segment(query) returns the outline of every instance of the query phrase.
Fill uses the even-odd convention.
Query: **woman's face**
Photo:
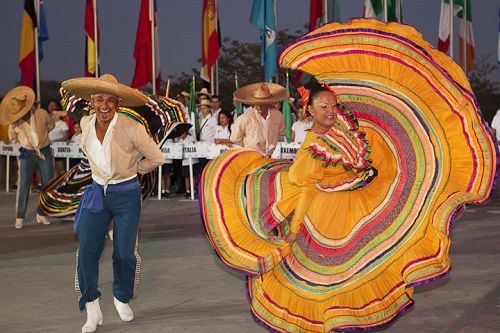
[[[219,113],[219,119],[220,125],[224,127],[228,125],[228,117],[224,114],[222,113],[223,112]]]
[[[312,105],[308,105],[308,112],[312,115],[313,119],[313,129],[315,126],[317,130],[325,131],[331,128],[335,124],[337,115],[337,101],[336,97],[332,92],[326,91],[321,91],[314,96],[312,101]]]

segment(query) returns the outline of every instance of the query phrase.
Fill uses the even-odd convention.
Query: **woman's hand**
[[[291,245],[296,241],[298,234],[298,233],[291,232],[286,236],[285,241],[290,245]]]

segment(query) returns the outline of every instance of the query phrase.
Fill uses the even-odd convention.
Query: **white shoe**
[[[111,241],[113,241],[113,235],[114,237],[113,230],[114,229],[110,229],[109,231],[108,229],[108,236]]]
[[[51,223],[46,216],[41,215],[37,213],[36,218],[37,223],[39,224],[46,225],[50,225]]]
[[[96,331],[98,325],[101,326],[103,322],[103,316],[100,307],[99,303],[99,299],[95,299],[95,300],[91,302],[87,302],[85,306],[87,313],[87,319],[82,329],[82,333],[91,333]]]
[[[22,229],[23,227],[23,223],[24,219],[22,218],[16,218],[15,223],[15,228],[18,229]]]
[[[119,316],[122,320],[127,322],[133,320],[134,318],[134,313],[128,303],[123,303],[114,297],[114,304]]]

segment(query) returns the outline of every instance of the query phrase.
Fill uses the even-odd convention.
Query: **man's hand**
[[[298,233],[291,232],[286,236],[285,241],[290,245],[291,245],[296,241],[298,234]]]

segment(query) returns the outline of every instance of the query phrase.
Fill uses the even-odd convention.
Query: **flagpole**
[[[93,0],[93,22],[94,28],[93,26],[94,32],[94,47],[95,67],[95,77],[99,77],[99,63],[98,48],[99,40],[97,26],[97,10],[96,8],[97,4],[97,0]]]
[[[216,64],[214,64],[211,69],[210,72],[210,91],[211,95],[213,95],[215,90],[215,84],[214,79],[216,67]]]
[[[454,8],[453,10],[454,5],[453,0],[449,0],[449,5],[450,3],[449,9],[450,7],[450,14],[449,12],[450,18],[450,34],[449,41],[450,39],[449,46],[450,52],[450,56],[453,60],[454,51],[453,53],[453,26]]]
[[[215,87],[216,95],[219,95],[219,71],[218,60],[217,58],[215,65]]]
[[[41,103],[40,82],[39,53],[38,32],[38,28],[40,24],[39,15],[40,17],[40,0],[35,0],[35,9],[36,13],[37,25],[34,29],[35,54],[35,69],[36,75],[35,73],[36,95],[36,99],[39,104]]]
[[[154,29],[154,5],[153,0],[149,0],[149,14],[151,30],[151,40],[152,70],[152,90],[153,95],[156,94],[156,88],[155,65],[155,45],[154,40],[155,42]]]
[[[167,97],[168,99],[170,92],[170,79],[167,80],[166,90],[165,97]]]
[[[276,37],[276,42],[277,44],[278,34],[278,23],[277,6],[277,1],[279,0],[274,0],[274,11],[275,19]],[[279,71],[277,71],[276,78],[276,84],[279,84]],[[276,58],[275,61],[277,60]],[[270,81],[272,81],[271,79]]]
[[[384,20],[387,24],[388,20],[388,7],[387,0],[384,0]]]
[[[466,74],[467,72],[467,22],[467,9],[468,11],[467,4],[467,0],[464,0],[464,4],[462,20],[463,28],[463,42],[462,46],[463,48],[463,57],[464,61],[463,62],[463,69]]]
[[[328,23],[328,0],[324,0],[324,22],[325,24]]]

